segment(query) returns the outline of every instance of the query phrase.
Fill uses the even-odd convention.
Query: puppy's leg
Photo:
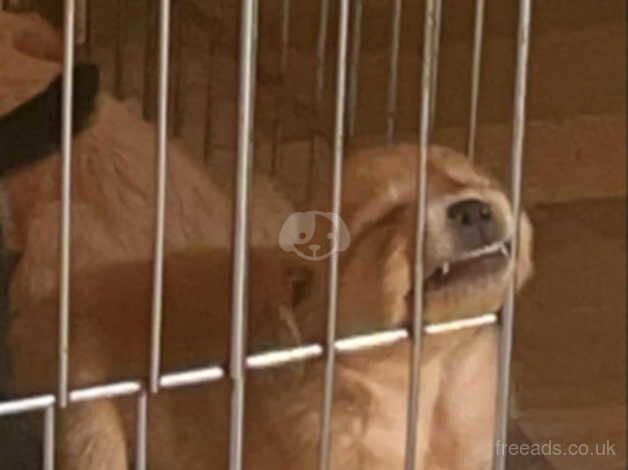
[[[113,402],[106,400],[97,400],[70,406],[61,416],[61,426],[60,443],[58,455],[61,470],[128,470],[127,450],[121,418]]]

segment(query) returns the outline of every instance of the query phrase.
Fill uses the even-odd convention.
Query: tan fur
[[[415,146],[400,145],[359,151],[348,156],[344,169],[342,214],[351,232],[351,247],[341,256],[338,330],[340,336],[410,325],[416,218],[416,178],[418,150]],[[419,437],[420,460],[429,469],[450,469],[491,468],[497,349],[496,327],[485,327],[424,338],[422,362]],[[461,253],[444,212],[451,203],[469,198],[477,198],[490,203],[504,239],[513,235],[515,225],[510,206],[499,185],[473,167],[465,156],[443,147],[434,146],[429,149],[427,219],[424,259],[424,272],[426,276],[437,266]],[[402,468],[405,407],[409,353],[406,346],[400,345],[383,358],[376,352],[345,358],[341,362],[351,370],[359,370],[354,379],[375,398],[365,437],[365,446],[373,452],[381,451],[386,457],[372,457],[372,466],[355,468]],[[496,311],[502,305],[509,282],[515,270],[509,263],[503,270],[437,291],[426,289],[424,322],[429,324]],[[324,332],[326,270],[322,269],[311,300],[301,307],[299,315],[309,320],[307,331],[318,331],[320,341]],[[519,224],[520,247],[516,271],[518,287],[522,286],[531,274],[532,228],[524,213]],[[325,244],[327,233],[318,233],[317,243]],[[395,442],[394,451],[382,442]]]
[[[72,239],[72,269],[77,272],[85,268],[116,261],[150,258],[154,243],[156,154],[155,149],[155,128],[131,114],[121,103],[102,95],[94,125],[74,141],[72,177],[73,226]],[[11,248],[24,254],[12,285],[12,302],[18,306],[27,298],[45,296],[56,289],[58,276],[58,240],[60,213],[60,157],[55,155],[24,171],[13,175],[4,182],[9,218],[7,237]],[[196,246],[226,246],[230,243],[231,197],[221,192],[201,165],[193,161],[176,144],[169,145],[166,205],[166,251]],[[59,38],[48,25],[36,16],[18,15],[0,12],[0,111],[6,111],[42,89],[62,68],[57,61],[61,56]],[[293,208],[264,177],[257,177],[254,184],[252,238],[254,244],[274,244],[281,225]]]
[[[415,147],[401,146],[377,149],[349,157],[345,170],[343,214],[352,230],[352,244],[341,260],[339,311],[339,332],[342,336],[366,329],[395,327],[409,323],[413,232]],[[424,338],[421,373],[418,461],[425,470],[489,469],[493,451],[492,436],[497,336],[494,326]],[[146,261],[117,264],[72,278],[71,383],[73,387],[145,375],[148,369],[151,264]],[[403,468],[410,344],[404,342],[384,348],[338,357],[334,409],[332,468],[382,470]],[[260,470],[304,470],[316,468],[324,361],[312,360],[301,366],[248,374],[245,445],[245,468]],[[168,256],[165,272],[163,370],[168,371],[226,360],[230,327],[230,256],[226,249]],[[249,350],[293,345],[295,338],[306,343],[323,338],[326,301],[317,287],[323,281],[326,263],[307,263],[276,249],[252,249]],[[223,382],[165,392],[150,400],[150,469],[186,469],[227,468],[229,387]],[[62,469],[121,470],[129,468],[134,442],[134,402],[126,399],[75,404],[61,414],[59,455]],[[16,390],[24,395],[54,389],[57,305],[54,298],[41,302],[33,300],[21,306],[10,335],[16,374]],[[437,222],[446,202],[473,195],[492,202],[505,234],[513,231],[509,205],[494,183],[474,170],[463,157],[443,148],[433,148],[430,158],[428,218]],[[426,320],[430,322],[477,314],[500,306],[513,269],[509,267],[441,294],[427,291]],[[425,252],[428,266],[456,252],[448,226],[430,224]],[[288,273],[306,266],[316,273],[309,299],[296,305]],[[526,221],[520,227],[521,248],[517,265],[520,283],[530,274],[530,227]],[[293,321],[300,330],[296,337],[279,313],[293,307]]]

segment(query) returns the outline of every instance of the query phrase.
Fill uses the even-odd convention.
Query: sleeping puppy
[[[428,222],[425,252],[426,323],[450,320],[499,309],[514,272],[520,286],[531,273],[531,228],[525,216],[516,224],[506,197],[492,181],[474,169],[464,157],[445,148],[431,148],[429,165]],[[339,335],[404,326],[410,322],[413,248],[416,147],[400,146],[368,150],[348,158],[344,176],[345,200],[341,211],[351,233],[351,243],[341,257]],[[489,469],[492,461],[497,329],[491,326],[425,337],[421,365],[418,461],[421,469]],[[151,262],[126,262],[74,276],[72,283],[70,387],[78,387],[147,375],[150,332]],[[333,420],[332,468],[383,470],[403,468],[410,345],[405,341],[388,346],[338,357]],[[299,365],[249,372],[247,379],[244,462],[247,468],[259,470],[301,470],[316,469],[324,364],[320,358]],[[214,363],[227,363],[230,335],[230,254],[224,248],[167,256],[164,285],[163,371],[172,371]],[[277,248],[252,248],[251,259],[248,352],[319,341],[324,335],[324,297],[318,289],[324,278],[324,263],[307,261]],[[224,382],[162,392],[150,400],[149,463],[151,469],[227,469],[230,387]],[[61,413],[58,443],[59,469],[124,470],[131,468],[135,436],[135,406],[132,399],[102,400],[72,404]],[[54,390],[56,378],[57,299],[33,300],[19,311],[9,339],[14,357],[15,391],[23,396]],[[506,254],[518,225],[520,245],[516,264]],[[303,291],[304,271],[312,275],[310,290]],[[313,240],[324,243],[325,234],[315,233]]]
[[[466,157],[448,148],[433,146],[429,149],[425,248],[423,253],[424,273],[424,320],[427,324],[448,321],[497,311],[503,303],[509,282],[514,274],[519,288],[532,274],[532,228],[525,213],[515,222],[508,200],[497,183],[477,170]],[[360,151],[348,156],[344,170],[342,216],[351,235],[351,245],[341,256],[338,330],[340,336],[410,325],[413,291],[412,272],[415,256],[416,178],[418,150],[415,146],[401,145]],[[493,432],[498,328],[491,326],[426,337],[423,344],[421,383],[419,449],[425,468],[454,469],[490,468],[493,454]],[[377,404],[381,419],[371,419],[362,444],[375,468],[402,468],[402,448],[398,445],[395,452],[382,443],[403,440],[404,393],[407,388],[407,348],[399,345],[388,354],[374,352],[344,361],[349,370],[361,370],[360,382]],[[519,248],[516,266],[510,262],[511,240],[518,226]],[[310,317],[317,323],[323,310],[315,301],[309,307]],[[326,233],[318,233],[314,245],[324,245],[329,238]]]

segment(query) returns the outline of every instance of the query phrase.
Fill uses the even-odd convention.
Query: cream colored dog
[[[428,205],[425,255],[425,320],[431,323],[494,311],[502,305],[507,287],[515,272],[519,286],[531,273],[531,228],[525,217],[515,222],[506,197],[492,181],[474,169],[465,157],[437,146],[431,149],[428,168]],[[365,150],[346,159],[342,216],[350,229],[351,243],[340,259],[339,336],[409,325],[411,310],[417,149],[409,145]],[[485,327],[425,338],[422,357],[418,457],[421,469],[489,469],[492,462],[497,333],[496,327]],[[147,375],[150,332],[151,263],[138,261],[118,263],[73,277],[70,364],[71,388]],[[400,470],[403,465],[410,345],[405,341],[390,346],[338,357],[334,407],[332,469]],[[319,359],[295,366],[248,373],[245,421],[245,466],[257,470],[303,470],[317,468],[317,461],[324,362]],[[163,371],[171,371],[228,360],[230,323],[230,254],[224,248],[169,256],[166,263],[164,287]],[[324,337],[325,299],[318,287],[324,284],[326,263],[308,262],[278,249],[252,248],[248,352],[319,341]],[[149,465],[150,469],[222,469],[227,467],[230,387],[224,382],[162,392],[150,400]],[[135,436],[135,401],[117,398],[73,404],[61,413],[58,440],[59,469],[124,470],[131,467]],[[21,303],[9,337],[14,360],[16,393],[27,395],[55,390],[57,303],[53,298]],[[309,292],[294,289],[303,269],[315,272]],[[509,261],[510,242],[518,226],[520,243],[516,265]],[[320,232],[319,245],[328,239]]]

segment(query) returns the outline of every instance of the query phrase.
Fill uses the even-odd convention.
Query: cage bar
[[[6,416],[35,411],[42,411],[56,403],[55,395],[49,395],[44,395],[5,401],[0,403],[0,416]]]
[[[462,319],[449,322],[426,325],[423,329],[424,334],[429,335],[433,335],[447,333],[462,330],[468,328],[474,328],[494,324],[498,322],[498,316],[494,313],[489,313],[478,316]]]
[[[42,458],[43,461],[42,466],[44,470],[54,470],[55,428],[55,411],[54,406],[50,405],[45,409],[44,416],[44,424]]]
[[[531,0],[520,0],[517,48],[517,61],[514,94],[514,108],[511,159],[511,196],[516,229],[513,233],[511,259],[516,263],[518,252],[518,241],[521,211],[522,174],[523,154],[523,142],[525,130],[525,101],[526,97],[531,15]],[[498,380],[496,403],[495,430],[495,442],[506,443],[510,392],[510,373],[515,307],[516,269],[510,282],[506,302],[502,311],[502,321],[500,338]],[[495,456],[494,466],[495,470],[506,470],[506,453],[498,452]]]
[[[147,466],[147,441],[148,419],[148,397],[146,391],[142,389],[137,399],[136,434],[137,432],[135,455],[135,470],[146,470]]]
[[[246,367],[250,369],[263,369],[280,366],[296,362],[301,362],[313,358],[320,357],[323,353],[323,347],[319,344],[313,344],[295,348],[278,350],[271,351],[257,354],[247,357],[246,362]]]
[[[153,394],[158,392],[161,349],[162,309],[163,293],[163,267],[165,228],[167,176],[168,144],[168,77],[169,55],[170,15],[170,0],[161,0],[160,2],[158,90],[157,99],[158,114],[156,144],[157,148],[156,199],[155,237],[154,254],[153,285],[151,335],[150,390]]]
[[[349,85],[348,120],[348,134],[351,138],[355,132],[355,127],[357,108],[359,77],[359,70],[362,36],[362,32],[363,0],[355,0],[353,4],[354,11],[352,31],[352,45],[350,71]]]
[[[334,346],[338,353],[356,352],[377,347],[387,346],[408,338],[409,334],[407,329],[397,329],[395,330],[385,331],[368,334],[363,334],[341,339],[336,341]]]
[[[429,120],[429,132],[431,133],[435,126],[435,119],[437,99],[438,85],[439,52],[441,35],[442,15],[442,0],[435,0],[434,25],[433,34],[434,36],[432,44],[433,51],[432,52],[431,83],[430,109]]]
[[[160,387],[166,389],[170,389],[179,387],[211,382],[220,380],[225,377],[225,372],[223,368],[219,366],[211,366],[203,368],[193,369],[185,371],[165,374],[160,377]]]
[[[483,27],[485,12],[485,0],[476,0],[475,8],[474,36],[472,61],[471,84],[471,92],[470,113],[467,150],[467,154],[470,159],[474,161],[475,155],[478,105],[480,80],[483,38]]]
[[[423,53],[421,97],[421,109],[419,135],[419,163],[417,171],[417,201],[414,273],[414,293],[412,309],[413,314],[412,323],[412,347],[409,372],[410,378],[406,431],[405,456],[405,470],[412,470],[416,468],[417,457],[416,452],[418,432],[420,377],[420,364],[422,343],[423,305],[423,284],[424,274],[423,257],[426,219],[427,189],[427,165],[430,124],[431,99],[434,95],[431,89],[433,74],[432,75],[433,55],[438,50],[432,45],[436,37],[434,30],[437,14],[435,3],[440,0],[426,0]]]
[[[392,18],[392,34],[390,52],[390,71],[388,89],[387,112],[387,120],[386,141],[389,145],[393,143],[396,127],[397,102],[398,96],[398,77],[399,61],[400,39],[401,26],[402,4],[402,0],[395,0]]]
[[[245,387],[246,322],[248,301],[249,225],[251,177],[253,166],[253,147],[252,138],[254,118],[258,14],[258,0],[242,0],[241,5],[242,16],[241,21],[239,114],[238,121],[238,149],[236,175],[236,188],[234,210],[233,268],[232,291],[233,316],[229,375],[232,382],[229,466],[230,470],[240,470],[243,466]]]
[[[245,367],[250,370],[273,368],[296,362],[300,362],[323,356],[324,346],[318,342],[301,346],[253,354],[246,357]],[[338,354],[347,354],[383,346],[409,339],[411,332],[404,328],[394,329],[336,339],[333,346]],[[116,382],[71,390],[69,394],[70,403],[129,396],[145,393],[140,379],[123,382]],[[160,389],[170,389],[220,381],[226,377],[225,368],[219,365],[210,366],[185,370],[163,374],[160,378]],[[0,402],[0,417],[17,414],[45,410],[56,404],[56,398],[52,393]],[[423,332],[427,335],[438,334],[495,323],[498,317],[494,312],[467,319],[424,325]],[[138,407],[144,406],[138,402]]]
[[[320,470],[327,470],[330,466],[331,449],[333,390],[334,386],[336,325],[338,304],[339,252],[333,248],[329,260],[327,321],[325,360],[325,377],[321,424],[319,464]],[[341,0],[339,15],[338,48],[336,87],[335,124],[333,151],[333,164],[331,206],[331,212],[336,219],[340,217],[342,189],[342,168],[344,152],[344,133],[346,78],[349,14],[349,0]],[[331,237],[332,247],[338,246],[339,238],[339,224],[336,220],[332,225]]]
[[[75,13],[76,7],[74,0],[65,0],[64,17],[64,58],[63,67],[61,152],[62,160],[60,239],[59,303],[58,360],[58,402],[60,407],[66,407],[68,398],[69,348],[70,283],[71,220],[71,179],[72,157],[72,110],[73,88],[74,44]]]
[[[70,403],[77,403],[96,399],[111,398],[136,394],[141,390],[141,384],[137,381],[128,381],[102,385],[101,385],[75,390],[69,393]]]

